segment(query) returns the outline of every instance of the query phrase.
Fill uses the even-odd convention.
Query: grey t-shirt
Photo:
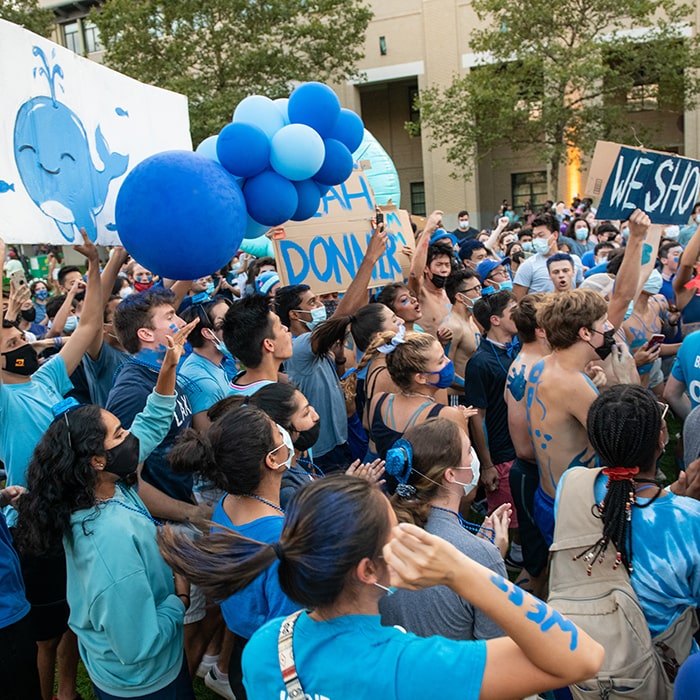
[[[423,637],[439,635],[454,640],[482,640],[504,636],[503,632],[490,618],[445,586],[436,586],[418,591],[398,590],[391,595],[384,596],[379,603],[382,624],[386,626],[400,625],[408,631]],[[494,545],[464,529],[453,513],[432,509],[425,530],[451,543],[472,559],[502,576],[507,576],[504,562],[498,550]]]

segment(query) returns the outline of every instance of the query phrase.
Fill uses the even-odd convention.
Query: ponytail
[[[311,339],[311,344],[317,357],[322,357],[328,354],[332,347],[338,342],[344,343],[350,325],[355,319],[355,315],[343,316],[339,316],[335,315],[317,326],[312,332]]]

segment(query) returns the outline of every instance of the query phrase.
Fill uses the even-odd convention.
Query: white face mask
[[[464,486],[463,487],[465,497],[470,494],[478,485],[480,476],[480,462],[473,446],[470,449],[472,461],[470,467],[472,471],[472,478],[471,482],[467,483],[456,481],[454,483]]]
[[[274,453],[285,445],[287,447],[289,455],[285,462],[279,463],[280,467],[284,467],[286,469],[290,469],[294,454],[294,447],[293,442],[289,433],[283,426],[276,424],[276,426],[281,435],[283,440],[283,444],[276,447],[267,454],[269,455]]]
[[[463,230],[466,230],[469,226],[469,221],[467,220],[461,220],[457,223],[459,223],[459,228]]]
[[[532,243],[534,252],[541,255],[545,255],[549,252],[551,241],[551,237],[546,238],[537,238],[533,239]]]
[[[127,297],[132,294],[134,290],[130,287],[124,287],[119,291],[119,296],[123,299]]]

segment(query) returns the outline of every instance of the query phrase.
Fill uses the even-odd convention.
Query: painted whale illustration
[[[14,152],[17,168],[27,193],[39,209],[54,221],[66,241],[73,242],[80,228],[85,228],[93,243],[97,237],[96,217],[104,207],[111,181],[125,173],[129,159],[127,155],[112,152],[98,125],[95,135],[97,153],[104,166],[100,171],[93,162],[86,132],[80,119],[71,109],[56,99],[56,79],[65,77],[61,68],[57,63],[51,68],[41,47],[33,46],[33,54],[41,59],[43,65],[37,71],[48,80],[51,95],[35,97],[21,105],[16,116],[14,131]]]

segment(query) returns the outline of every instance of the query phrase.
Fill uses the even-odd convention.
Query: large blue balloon
[[[295,212],[299,203],[296,188],[289,180],[272,171],[268,170],[246,181],[243,190],[248,212],[251,218],[260,223],[271,227],[279,225],[290,219]]]
[[[277,173],[291,180],[298,181],[305,180],[313,176],[319,169],[324,162],[325,150],[323,140],[315,130],[305,124],[289,124],[278,131],[272,139],[270,154],[270,164]]]
[[[216,145],[216,150],[219,162],[233,175],[247,178],[258,174],[269,167],[270,151],[270,142],[266,134],[258,127],[243,123],[232,123],[225,126],[219,134]]]
[[[218,135],[213,135],[203,140],[199,145],[196,150],[197,153],[217,162],[218,162],[217,149],[217,145]]]
[[[284,119],[280,111],[271,99],[260,95],[253,95],[243,99],[237,106],[234,111],[233,118],[233,123],[242,123],[251,124],[259,128],[271,139],[274,134],[285,124]]]
[[[317,184],[311,180],[302,181],[293,183],[297,191],[299,203],[295,212],[290,218],[295,221],[303,221],[312,217],[318,210],[320,205],[321,193]]]
[[[116,221],[122,243],[132,257],[144,266],[163,277],[184,280],[196,279],[220,269],[233,257],[245,233],[246,209],[240,188],[229,174],[217,163],[201,155],[186,151],[167,151],[151,156],[140,163],[129,173],[121,186],[116,203]]]
[[[341,109],[337,120],[329,137],[339,141],[345,145],[351,153],[358,149],[362,142],[364,135],[364,126],[361,118],[354,112],[348,109]]]
[[[324,139],[326,153],[323,164],[319,171],[314,176],[314,180],[322,184],[329,185],[337,185],[345,181],[351,175],[353,168],[353,159],[349,150],[340,142],[334,139]]]
[[[324,138],[330,135],[340,112],[340,102],[337,96],[330,87],[318,82],[309,82],[301,85],[292,92],[289,99],[288,108],[289,119],[291,123],[301,123],[312,127]]]

